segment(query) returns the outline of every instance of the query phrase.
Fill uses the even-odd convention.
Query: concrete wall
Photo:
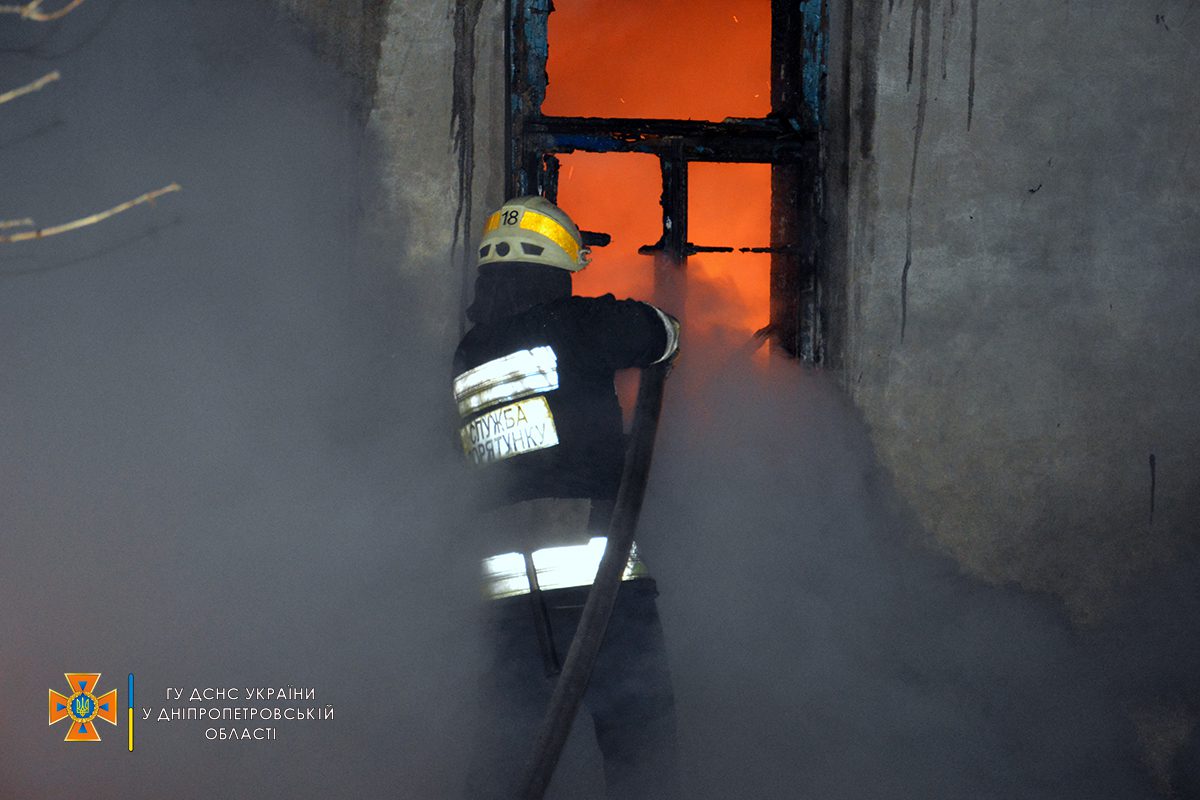
[[[367,156],[376,187],[365,214],[374,259],[385,261],[408,280],[432,346],[449,354],[463,331],[463,311],[470,296],[473,262],[465,253],[481,225],[480,210],[499,203],[502,199],[504,131],[504,0],[426,0],[422,2],[387,2],[383,0],[275,0],[312,32],[319,47],[362,82],[369,104],[366,123],[374,149]]]
[[[276,5],[298,21],[311,37],[315,49],[322,55],[338,64],[347,74],[356,79],[360,87],[360,102],[365,109],[370,106],[374,95],[387,0],[274,0]]]
[[[857,3],[836,9],[831,86],[845,128],[845,203],[840,210],[847,235],[848,320],[844,342],[845,382],[868,421],[881,457],[903,494],[938,541],[974,574],[1060,595],[1079,619],[1102,617],[1128,581],[1175,557],[1181,544],[1194,537],[1198,490],[1200,335],[1200,154],[1195,146],[1200,94],[1193,77],[1200,69],[1200,11],[1183,0],[1134,8],[1116,0],[995,3],[899,0],[893,4]]]

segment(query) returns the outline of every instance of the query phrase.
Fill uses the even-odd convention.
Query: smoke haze
[[[0,796],[61,798],[85,785],[96,797],[205,797],[438,796],[456,780],[450,725],[461,725],[460,685],[476,672],[467,641],[478,589],[448,568],[450,438],[440,433],[450,365],[411,334],[409,293],[385,263],[356,263],[355,223],[371,191],[359,175],[365,146],[346,82],[314,58],[295,30],[261,3],[91,1],[57,24],[40,26],[7,17],[0,23],[0,71],[7,89],[58,68],[63,80],[0,109],[4,217],[52,224],[94,212],[176,180],[185,190],[81,232],[0,249],[0,642],[0,667],[8,703],[0,725]],[[315,702],[285,704],[336,708],[333,721],[281,722],[274,742],[206,741],[202,721],[157,722],[162,707],[187,707],[191,687],[287,687],[314,687]],[[46,729],[46,689],[63,692],[66,671],[102,672],[99,690],[120,689],[119,729],[99,722],[101,744],[64,746],[65,723]],[[124,753],[125,678],[136,673],[139,712],[135,753]],[[166,687],[184,688],[183,702],[165,702]]]
[[[91,0],[57,25],[0,21],[0,91],[59,68],[63,79],[34,95],[0,106],[1,219],[71,220],[177,180],[185,190],[82,232],[0,248],[0,795],[14,798],[60,798],[82,790],[97,798],[458,797],[482,658],[473,564],[461,559],[463,497],[448,427],[449,353],[434,352],[421,337],[415,293],[388,264],[405,237],[362,243],[356,224],[373,198],[372,155],[348,99],[354,94],[266,5],[228,0]],[[686,782],[693,798],[1123,798],[1153,797],[1130,710],[1153,702],[1195,704],[1198,667],[1193,570],[1155,578],[1105,628],[1078,632],[1052,600],[970,581],[926,543],[879,473],[863,424],[829,378],[778,363],[770,372],[711,344],[688,341],[671,383],[639,545],[659,583],[659,600],[676,682]],[[333,721],[280,722],[274,742],[206,741],[206,721],[155,721],[162,707],[185,707],[192,687],[287,687],[316,689],[315,702],[334,705]],[[72,670],[104,673],[99,688],[120,690],[121,727],[101,725],[99,745],[63,745],[64,723],[46,729],[46,689],[64,692],[62,674]],[[552,793],[556,798],[600,797],[598,764],[580,724]],[[135,672],[137,750],[126,753],[124,676]],[[166,701],[166,687],[183,688],[183,702]]]

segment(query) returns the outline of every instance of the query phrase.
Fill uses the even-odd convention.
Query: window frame
[[[825,191],[822,172],[827,0],[771,0],[771,111],[766,117],[715,122],[671,119],[573,117],[543,115],[541,108],[547,88],[548,19],[553,10],[553,0],[506,0],[506,128],[509,133],[505,175],[507,197],[540,194],[554,201],[557,195],[559,154],[577,151],[649,153],[658,157],[662,179],[662,235],[657,243],[639,249],[670,269],[683,269],[690,254],[733,249],[692,244],[687,237],[687,167],[690,162],[767,163],[772,165],[770,245],[770,330],[775,349],[817,365],[827,361],[828,262],[822,240]],[[604,235],[584,234],[590,245],[606,244]]]

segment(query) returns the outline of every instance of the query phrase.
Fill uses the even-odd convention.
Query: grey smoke
[[[60,68],[62,82],[0,109],[0,219],[31,215],[44,224],[74,218],[176,179],[186,191],[72,236],[0,249],[0,676],[0,795],[21,798],[64,797],[82,784],[93,797],[399,797],[420,800],[456,797],[467,755],[474,678],[482,662],[472,564],[462,562],[463,496],[448,430],[448,357],[422,340],[413,290],[390,267],[405,233],[398,219],[393,240],[364,242],[357,225],[373,198],[373,156],[350,105],[351,88],[265,5],[235,2],[92,0],[57,26],[0,22],[0,89]],[[1129,709],[1149,701],[1196,704],[1196,587],[1191,567],[1149,580],[1105,627],[1078,631],[1054,599],[977,583],[929,546],[877,468],[863,424],[830,379],[785,363],[767,374],[691,340],[672,380],[639,542],[662,590],[660,604],[676,677],[686,782],[696,798],[1152,797]],[[101,745],[67,746],[44,719],[44,695],[70,670],[104,672],[103,690],[138,674],[138,707],[162,708],[164,687],[305,685],[337,708],[334,722],[280,723],[274,743],[206,742],[201,722],[137,722],[138,751],[125,754],[120,730],[101,725]],[[598,797],[598,767],[581,724],[556,784],[557,797]]]
[[[57,67],[64,80],[0,112],[3,218],[31,216],[44,225],[81,216],[175,180],[185,191],[78,233],[0,249],[0,671],[10,702],[0,722],[0,796],[60,798],[86,784],[98,797],[284,797],[341,795],[434,797],[456,778],[449,731],[462,714],[459,687],[476,672],[469,641],[477,588],[448,567],[451,511],[461,499],[444,473],[454,465],[441,424],[450,365],[413,335],[411,294],[377,253],[357,246],[356,223],[372,194],[360,171],[367,151],[347,82],[312,56],[301,36],[262,3],[91,1],[54,27],[0,22],[0,77],[15,86]],[[47,729],[44,704],[48,687],[62,692],[64,671],[102,671],[101,689],[123,688],[127,672],[137,673],[138,707],[162,708],[165,687],[309,686],[336,709],[333,722],[281,723],[275,742],[208,742],[201,722],[138,721],[136,753],[123,752],[123,731],[100,724],[100,745],[63,745],[63,724]]]
[[[1132,666],[1113,668],[1122,647],[1096,643],[1070,626],[1056,601],[983,585],[962,575],[953,561],[930,550],[875,465],[864,426],[832,381],[789,364],[776,365],[768,375],[736,361],[700,382],[703,395],[690,393],[685,372],[667,411],[668,424],[647,509],[643,549],[665,588],[661,602],[674,656],[694,797],[1151,797],[1125,708],[1144,679]]]

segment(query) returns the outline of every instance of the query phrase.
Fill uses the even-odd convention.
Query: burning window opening
[[[557,199],[585,231],[602,231],[611,238],[593,265],[573,277],[576,292],[586,295],[613,294],[658,302],[681,316],[691,331],[720,329],[743,342],[769,323],[770,257],[769,253],[770,165],[692,163],[688,169],[688,237],[711,244],[685,244],[687,280],[674,298],[648,257],[661,249],[661,243],[650,245],[661,237],[661,175],[658,160],[644,154],[602,154],[577,152],[559,156]],[[749,243],[740,247],[717,242]]]
[[[697,162],[689,165],[689,238],[701,244],[688,245],[688,280],[690,289],[686,311],[689,322],[705,331],[724,327],[744,342],[770,323],[770,256],[771,170],[768,164],[719,163]]]
[[[612,238],[602,246],[590,235],[585,237],[604,249],[596,255],[593,264],[573,276],[574,289],[580,295],[598,295],[611,291],[618,295],[651,300],[655,294],[655,276],[649,260],[638,252],[639,245],[657,240],[661,232],[659,197],[661,179],[658,160],[647,154],[575,152],[559,156],[557,200],[584,231],[601,231]]]
[[[581,0],[553,5],[547,0],[511,0],[508,34],[510,144],[507,187],[509,195],[540,194],[561,202],[584,226],[612,236],[609,268],[579,275],[579,293],[612,292],[656,301],[683,315],[692,332],[721,327],[745,333],[768,329],[779,350],[819,364],[824,358],[821,255],[817,234],[821,195],[819,110],[823,64],[822,5],[818,0],[724,2],[671,0],[648,8]],[[589,212],[612,200],[621,187],[635,192],[642,234]],[[621,55],[622,70],[598,57],[592,47]],[[617,154],[652,156],[635,169]],[[603,235],[592,233],[585,237],[592,246],[606,246]],[[637,243],[641,259],[617,252]],[[737,176],[717,186],[712,176],[721,172]],[[698,40],[702,28],[718,33],[711,41]],[[602,164],[598,177],[576,179]],[[642,235],[657,216],[658,232]],[[692,213],[707,221],[688,225]],[[657,194],[658,211],[646,203]],[[761,85],[764,64],[770,86]],[[549,91],[548,68],[557,83]],[[739,229],[744,214],[751,227]],[[716,215],[704,210],[717,203]]]
[[[565,0],[556,3],[548,21],[549,55],[547,65],[549,83],[541,112],[547,115],[625,118],[685,119],[719,121],[728,118],[764,118],[771,112],[770,59],[771,8],[769,0],[663,0],[646,4],[631,0]]]
[[[770,5],[762,0],[698,3],[675,0],[629,8],[580,0],[557,4],[548,21],[547,90],[543,114],[720,120],[733,117],[762,118],[770,112]],[[610,233],[618,245],[607,249],[597,267],[614,260],[620,262],[577,284],[581,294],[606,293],[654,300],[682,318],[692,335],[722,328],[745,340],[769,323],[769,259],[759,254],[744,259],[728,254],[752,249],[723,243],[753,243],[760,251],[769,247],[770,181],[767,165],[682,164],[684,214],[670,214],[682,239],[677,249],[687,261],[686,280],[672,283],[644,257],[673,251],[660,226],[662,179],[658,166],[636,168],[628,158],[605,157],[585,186],[573,186],[575,154],[561,155],[557,196],[566,208],[586,213],[597,203],[610,207],[597,216],[597,229]],[[633,213],[634,197],[654,198],[656,202]],[[739,179],[755,173],[758,185],[750,191]],[[720,209],[697,220],[697,209],[714,210]],[[614,191],[624,198],[613,208]],[[721,172],[727,180],[713,180]]]
[[[642,113],[662,113],[664,74],[677,74],[661,65],[668,48],[653,45],[670,40],[673,20],[656,20],[647,13],[678,13],[676,0],[668,0],[649,11],[587,0],[563,1],[564,11],[556,11],[549,0],[510,0],[508,33],[509,87],[508,195],[541,194],[555,201],[581,162],[571,160],[581,154],[647,154],[659,161],[660,232],[637,252],[654,255],[641,269],[654,275],[653,299],[678,312],[683,298],[708,285],[730,289],[728,310],[737,321],[738,288],[749,277],[732,278],[732,265],[714,266],[713,251],[766,253],[770,261],[766,286],[745,294],[766,298],[766,329],[778,349],[816,364],[824,358],[822,290],[824,263],[817,234],[821,203],[820,117],[824,51],[822,1],[759,0],[745,5],[770,18],[744,56],[752,62],[769,42],[770,107],[758,106],[758,119],[725,118],[718,122],[689,119],[636,118],[632,116],[560,116],[547,113],[631,107]],[[737,239],[730,228],[689,236],[689,173],[702,175],[708,163],[740,163],[769,170],[770,184],[761,216],[768,218],[769,241]],[[748,89],[735,69],[725,68],[733,78],[726,84],[707,72],[669,102],[688,115],[713,116],[711,112],[696,112],[695,98],[720,97],[720,103],[732,103]],[[585,42],[599,42],[616,51],[642,90],[617,90],[618,106],[612,106],[613,89],[622,79],[608,60],[599,71],[589,69]],[[688,3],[684,16],[702,20],[715,13],[751,19],[754,14],[715,0]],[[612,161],[603,190],[575,205],[563,199],[571,214],[586,215],[587,207],[634,177],[618,173]],[[634,17],[651,44],[643,48],[604,39],[615,23],[630,31],[630,22],[616,17]],[[575,14],[563,28],[585,38],[549,45],[552,13]],[[554,70],[560,85],[580,91],[584,105],[558,94],[548,98],[547,68]],[[601,287],[632,295],[636,283]],[[573,58],[583,71],[582,78],[564,72]],[[753,316],[742,314],[734,328]]]

